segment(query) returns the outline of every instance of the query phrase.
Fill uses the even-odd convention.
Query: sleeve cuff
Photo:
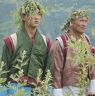
[[[91,80],[89,86],[88,90],[88,94],[95,94],[95,80]]]
[[[63,96],[62,92],[62,88],[58,89],[53,89],[53,96]]]

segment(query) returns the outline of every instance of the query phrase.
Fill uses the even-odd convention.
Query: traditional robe
[[[45,73],[46,63],[47,63],[46,59],[48,55],[49,48],[46,48],[48,47],[48,44],[50,48],[50,42],[48,38],[47,46],[46,45],[42,37],[41,33],[37,31],[34,36],[34,42],[33,44],[32,39],[30,39],[26,31],[25,33],[25,30],[21,30],[23,31],[20,31],[16,33],[17,35],[17,44],[15,52],[10,48],[9,48],[10,46],[9,45],[11,45],[12,48],[12,41],[11,43],[9,39],[9,41],[7,39],[6,41],[5,39],[5,44],[3,48],[3,51],[1,60],[4,61],[5,65],[3,69],[3,70],[8,71],[10,72],[3,74],[3,77],[9,79],[11,74],[14,74],[18,72],[18,68],[17,70],[14,66],[17,66],[15,65],[19,64],[17,60],[18,59],[22,58],[21,57],[21,51],[22,53],[25,49],[26,53],[26,56],[24,60],[25,63],[27,61],[26,65],[23,67],[24,75],[24,76],[27,76],[31,78],[35,78],[37,75],[38,69],[41,68],[43,72],[43,74]],[[6,42],[7,40],[8,42],[10,44],[7,44],[7,42]],[[28,77],[24,77],[26,78]]]
[[[70,92],[71,89],[72,92],[71,93],[76,93],[72,95],[70,96],[77,96],[79,95],[74,95],[77,93],[75,92],[72,91],[74,89],[74,91],[77,90],[77,88],[79,92],[79,89],[77,87],[77,86],[79,82],[80,74],[79,75],[80,71],[80,67],[79,64],[74,64],[72,61],[73,57],[72,53],[72,49],[71,48],[67,48],[66,52],[67,51],[66,53],[67,54],[64,54],[64,49],[63,47],[62,49],[62,47],[58,39],[52,44],[50,51],[50,54],[51,62],[49,62],[49,66],[50,65],[53,67],[51,68],[53,79],[54,95],[55,96],[64,96],[65,94],[64,89],[67,93]],[[87,68],[86,74],[87,72],[87,79],[88,77],[90,81],[91,80],[95,79],[95,72],[94,67],[90,67],[93,65],[89,64],[89,66],[88,64],[89,68]],[[83,44],[88,44],[87,40],[85,39],[87,38],[83,38],[83,42],[86,42]],[[64,58],[64,55],[66,56],[66,58]],[[69,36],[68,39],[70,39]],[[65,59],[65,63],[64,61]]]

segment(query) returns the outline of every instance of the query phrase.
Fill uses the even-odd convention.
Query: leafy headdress
[[[31,20],[31,16],[33,16],[34,15],[36,10],[39,9],[41,15],[42,17],[45,13],[45,8],[43,8],[43,6],[39,3],[36,1],[36,2],[32,0],[27,0],[23,1],[23,3],[18,9],[17,7],[17,12],[14,13],[14,19],[17,29],[21,29],[23,27],[23,23],[22,16],[25,15],[29,16]]]
[[[64,31],[65,29],[65,31],[69,30],[70,24],[71,22],[79,18],[87,17],[87,19],[89,19],[88,12],[88,10],[76,10],[72,11],[70,16],[66,22],[62,27],[61,30]]]

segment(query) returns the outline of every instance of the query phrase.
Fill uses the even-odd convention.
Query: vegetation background
[[[85,9],[89,9],[90,11],[90,21],[87,28],[87,34],[90,36],[93,47],[95,44],[94,38],[91,34],[92,30],[95,26],[95,0],[37,0],[39,1],[44,5],[47,10],[47,12],[43,19],[42,20],[41,25],[39,27],[44,34],[51,38],[52,41],[60,34],[62,33],[60,29],[60,25],[61,26],[65,23],[67,18],[68,18],[70,13],[71,13],[72,10],[76,9],[80,9],[84,8]],[[17,5],[17,1],[18,1],[19,6],[23,0],[6,0],[0,0],[0,56],[2,52],[3,40],[4,36],[9,35],[16,31],[13,21],[12,16],[12,12],[16,10],[17,6],[15,5]]]

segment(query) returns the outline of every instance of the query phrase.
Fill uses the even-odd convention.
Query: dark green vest
[[[32,40],[29,38],[28,34],[24,31],[22,32],[17,32],[17,44],[16,51],[13,56],[12,59],[11,65],[12,63],[12,65],[10,69],[11,69],[10,72],[10,74],[15,74],[18,70],[12,66],[16,66],[14,65],[18,64],[17,58],[18,59],[20,59],[20,53],[25,50],[27,52],[24,62],[27,61],[27,64],[23,67],[24,73],[24,74],[30,77],[36,77],[37,75],[38,69],[41,68],[42,70],[45,62],[45,58],[47,54],[47,48],[45,43],[41,34],[37,31],[35,35],[35,40],[34,44],[32,44]]]

